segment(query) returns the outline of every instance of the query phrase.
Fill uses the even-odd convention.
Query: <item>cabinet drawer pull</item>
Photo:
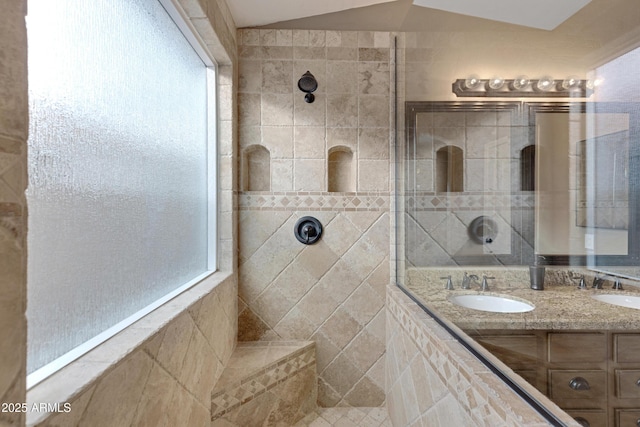
[[[637,418],[636,425],[639,427],[640,427],[640,417],[638,420]]]
[[[588,390],[590,390],[590,386],[588,382],[585,378],[581,377],[575,377],[570,380],[569,385],[570,388],[577,391]]]
[[[640,387],[640,380],[639,378],[636,382],[636,386]]]

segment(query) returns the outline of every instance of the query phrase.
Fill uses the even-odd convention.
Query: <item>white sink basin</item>
[[[631,308],[640,309],[640,296],[635,296],[615,294],[601,294],[597,295],[593,295],[592,298],[609,304],[621,306]]]
[[[501,313],[519,313],[531,311],[535,308],[534,305],[523,300],[518,300],[507,297],[491,295],[486,295],[468,294],[466,295],[461,295],[451,296],[447,299],[452,303],[464,307],[482,311]]]

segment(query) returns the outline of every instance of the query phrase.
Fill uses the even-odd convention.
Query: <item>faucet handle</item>
[[[622,283],[621,284],[621,279],[616,277],[614,281],[614,283],[612,289],[617,290],[623,290]]]
[[[583,274],[580,278],[580,283],[579,281],[578,289],[585,290],[583,289],[587,289],[587,286],[584,277],[584,275]]]
[[[484,291],[488,291],[489,289],[488,283],[487,280],[490,279],[495,279],[495,277],[489,277],[485,275],[483,275],[482,283],[481,286],[481,290]]]
[[[451,279],[451,275],[449,275],[445,277],[440,277],[440,279],[446,279],[447,281],[445,287],[446,290],[452,290],[454,289],[453,284]]]

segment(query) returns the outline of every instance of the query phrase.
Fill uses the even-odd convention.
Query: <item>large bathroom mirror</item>
[[[640,139],[640,109],[633,103],[593,102],[474,102],[408,102],[406,106],[407,151],[406,156],[405,233],[407,244],[406,263],[411,268],[442,266],[525,266],[533,264],[588,267],[632,277],[639,277],[640,244],[637,213],[640,209],[640,144],[633,143]]]
[[[406,158],[406,204],[405,231],[407,252],[406,261],[409,267],[482,265],[486,266],[525,265],[533,262],[533,193],[530,189],[534,170],[532,152],[522,117],[520,102],[408,102],[406,121],[408,140]]]
[[[638,176],[640,168],[637,143],[640,130],[640,117],[636,103],[593,103],[526,103],[524,111],[528,118],[531,142],[536,148],[535,249],[537,263],[545,265],[561,265],[584,266],[632,277],[640,277],[636,271],[640,252],[640,243],[637,236],[638,188]]]

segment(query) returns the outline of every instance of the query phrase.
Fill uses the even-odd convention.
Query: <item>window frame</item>
[[[218,135],[217,131],[218,117],[218,65],[206,47],[206,44],[182,8],[176,0],[157,0],[164,9],[206,67],[207,115],[206,133],[207,149],[206,157],[207,167],[207,270],[194,278],[107,329],[94,337],[27,375],[25,388],[29,390],[119,333],[161,306],[218,272],[218,246],[217,219],[218,197]]]

